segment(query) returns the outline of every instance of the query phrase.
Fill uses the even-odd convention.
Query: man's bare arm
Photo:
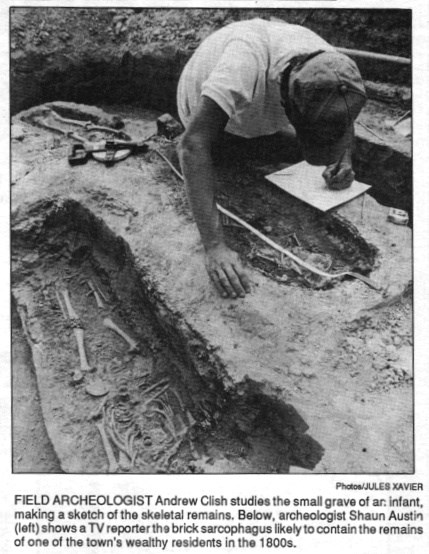
[[[237,254],[225,245],[222,226],[216,205],[215,196],[216,182],[217,178],[212,158],[212,150],[215,144],[219,139],[228,121],[228,115],[210,98],[203,96],[197,110],[184,134],[179,149],[179,154],[189,199],[195,220],[199,230],[206,254],[206,268],[217,289],[222,296],[243,296],[250,291],[250,284]]]

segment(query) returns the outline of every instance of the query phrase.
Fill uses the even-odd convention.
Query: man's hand
[[[228,120],[227,114],[210,98],[202,96],[198,108],[191,121],[182,139],[179,151],[180,160],[184,175],[189,199],[193,214],[198,227],[205,250],[205,264],[209,275],[219,293],[224,297],[242,297],[250,291],[250,283],[237,254],[226,246],[223,237],[223,230],[216,204],[214,192],[218,178],[214,166],[211,152],[215,143],[220,138]]]
[[[347,151],[339,161],[328,166],[325,170],[322,175],[328,187],[335,190],[342,190],[350,187],[355,177],[355,174],[352,168],[351,161],[351,156]]]
[[[206,268],[210,277],[219,293],[224,297],[244,297],[246,293],[250,293],[250,282],[244,270],[241,262],[237,254],[226,246],[225,243],[206,250],[205,260]]]

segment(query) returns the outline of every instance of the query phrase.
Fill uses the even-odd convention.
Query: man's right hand
[[[210,277],[219,293],[223,297],[229,297],[233,298],[240,297],[244,297],[246,293],[250,293],[250,282],[248,278],[237,253],[230,249],[225,244],[221,244],[206,250],[205,259],[206,268]]]
[[[355,174],[352,168],[352,160],[351,147],[348,147],[338,161],[328,166],[325,170],[322,175],[328,187],[334,190],[342,190],[350,187],[354,180]]]
[[[180,161],[183,171],[189,199],[193,214],[198,227],[205,250],[205,265],[210,277],[221,296],[234,298],[243,296],[250,291],[250,283],[237,254],[226,246],[224,242],[222,225],[216,205],[215,196],[216,183],[218,178],[213,162],[212,155],[213,147],[221,137],[228,120],[228,116],[218,104],[210,98],[203,95],[196,112],[193,116],[182,138],[179,150]]]

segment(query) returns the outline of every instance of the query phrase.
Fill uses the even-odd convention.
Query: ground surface
[[[13,185],[13,292],[33,357],[44,420],[63,471],[109,471],[106,457],[92,414],[102,401],[86,391],[92,381],[109,387],[104,417],[114,419],[119,437],[127,437],[128,460],[122,456],[122,469],[134,471],[282,472],[293,471],[342,472],[409,472],[413,471],[411,291],[411,231],[386,222],[387,210],[369,197],[352,202],[332,215],[322,216],[288,198],[288,202],[261,176],[267,172],[266,161],[253,159],[220,165],[226,188],[219,191],[219,200],[276,241],[322,268],[362,270],[383,286],[386,296],[355,280],[345,280],[328,287],[277,258],[262,245],[231,226],[227,238],[248,262],[254,284],[252,295],[234,302],[217,298],[204,271],[200,243],[187,205],[183,186],[154,152],[133,156],[109,169],[94,161],[72,168],[65,161],[70,140],[39,126],[44,110],[36,111],[13,121],[13,167],[18,168]],[[83,384],[71,385],[71,371],[79,364],[74,332],[62,314],[57,296],[66,288],[84,325],[87,354],[97,371],[86,375]],[[15,424],[14,470],[29,471],[29,449],[23,438],[23,427]],[[138,341],[143,349],[137,355],[128,354],[125,342],[102,325],[106,314]],[[125,130],[135,136],[146,136],[154,130],[153,115],[144,112],[126,121]],[[89,292],[87,280],[91,279],[105,295],[105,307],[100,310]],[[157,137],[151,144],[175,162],[174,144]],[[108,124],[110,115],[88,109],[89,114]],[[34,460],[35,469],[53,471],[56,465],[44,466]],[[14,388],[15,405],[18,410],[20,389]],[[158,390],[160,403],[151,400],[151,393]],[[35,430],[43,436],[40,418]],[[82,109],[67,108],[82,117]]]
[[[67,49],[67,44],[87,51],[97,40],[113,42],[121,46],[125,43],[139,47],[147,44],[175,42],[179,46],[191,48],[208,33],[233,21],[258,17],[267,18],[276,17],[292,23],[305,25],[336,45],[407,57],[411,55],[410,11],[404,10],[389,10],[387,17],[385,10],[345,10],[249,9],[96,9],[14,8],[12,12],[12,51],[34,47],[42,49],[52,45],[59,49]]]

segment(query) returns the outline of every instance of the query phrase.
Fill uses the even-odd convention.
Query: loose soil
[[[11,110],[14,114],[33,105],[58,99],[94,104],[139,102],[146,107],[174,113],[175,107],[175,88],[181,70],[189,57],[203,39],[217,29],[234,21],[259,17],[267,19],[277,17],[292,23],[304,24],[335,45],[409,57],[411,53],[411,10],[338,10],[152,9],[25,8],[11,9]],[[364,78],[373,81],[390,82],[411,87],[410,67],[393,64],[381,64],[366,60],[358,62]],[[160,82],[164,83],[162,89],[154,86]]]
[[[46,429],[64,472],[109,472],[109,467],[95,422],[103,419],[122,472],[203,472],[373,471],[412,472],[412,444],[411,289],[406,287],[408,230],[396,227],[386,229],[384,210],[368,197],[365,229],[358,229],[351,205],[337,214],[320,215],[289,198],[287,203],[264,177],[267,167],[240,157],[238,164],[218,162],[225,186],[219,192],[219,200],[265,233],[321,267],[357,269],[379,279],[393,262],[400,288],[386,300],[357,282],[338,282],[330,290],[277,259],[238,229],[227,227],[228,241],[256,268],[256,290],[244,301],[219,303],[199,264],[198,244],[183,186],[153,151],[134,156],[109,169],[91,160],[83,168],[68,168],[65,162],[70,139],[40,127],[40,114],[47,113],[45,106],[13,122],[13,155],[25,168],[14,185],[13,248],[13,293],[33,359]],[[86,375],[83,384],[71,385],[71,375],[79,360],[73,328],[63,314],[58,299],[66,287],[83,325],[88,358],[97,370]],[[63,113],[85,121],[89,113],[95,122],[115,125],[115,114],[60,104]],[[154,116],[145,111],[138,119],[125,119],[124,132],[140,138],[154,131]],[[19,425],[15,425],[14,470],[29,471],[32,465],[18,463],[30,454]],[[129,354],[126,343],[102,324],[107,315],[140,344],[140,354]],[[150,144],[176,163],[175,144],[157,136]],[[93,397],[86,390],[90,383],[108,387],[107,399]],[[88,285],[90,279],[101,292],[105,307],[99,309]],[[53,467],[39,466],[35,459],[34,470],[51,471]],[[20,389],[16,388],[14,404],[18,407]]]
[[[61,471],[60,465],[46,431],[45,424],[42,414],[39,394],[37,386],[31,351],[22,329],[21,323],[15,306],[13,306],[11,315],[12,337],[12,352],[13,368],[12,377],[13,399],[13,409],[12,413],[13,423],[12,449],[13,473],[57,473]]]

